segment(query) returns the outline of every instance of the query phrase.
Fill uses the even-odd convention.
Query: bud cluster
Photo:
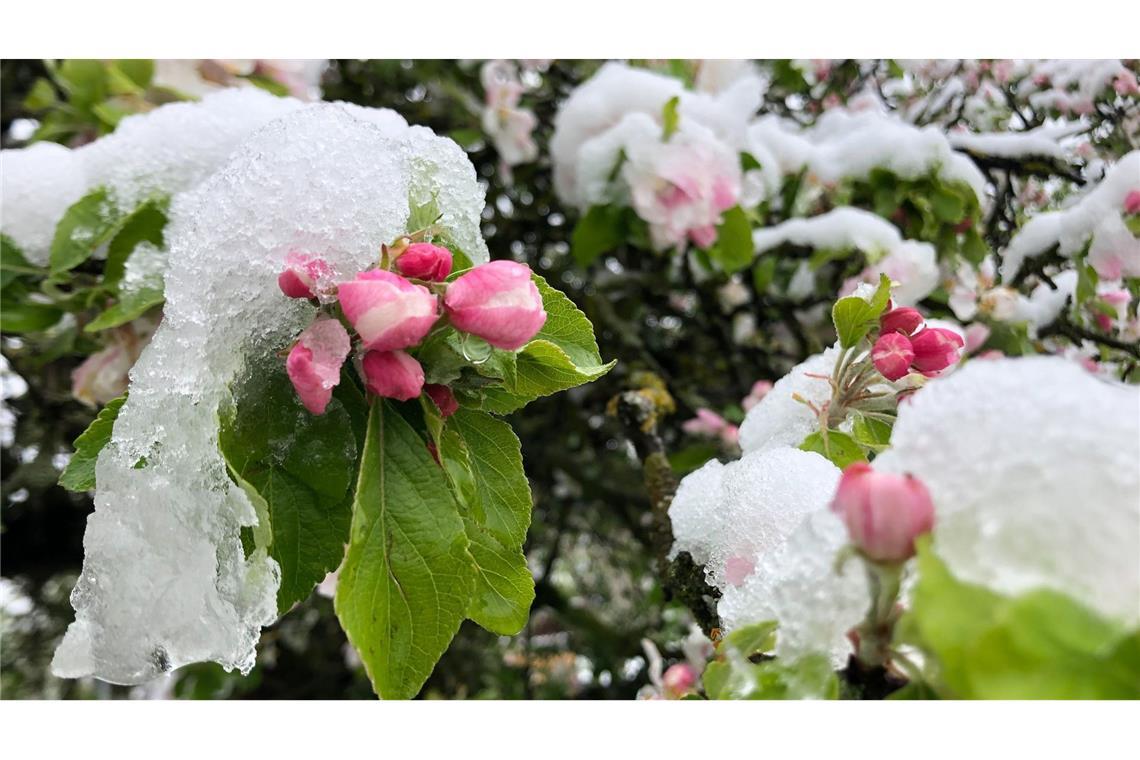
[[[340,379],[341,368],[356,344],[361,377],[368,391],[377,396],[407,401],[426,393],[446,418],[457,409],[457,401],[449,386],[425,384],[425,372],[419,361],[407,352],[422,343],[432,331],[448,324],[459,331],[479,337],[495,348],[511,351],[521,348],[540,330],[547,317],[529,266],[510,261],[495,261],[473,268],[447,283],[453,264],[453,255],[447,248],[425,242],[409,243],[407,237],[394,247],[385,249],[382,266],[362,272],[350,281],[332,284],[332,268],[321,258],[297,252],[290,253],[278,281],[281,291],[290,298],[320,299],[323,304],[338,304],[344,321],[323,311],[301,334],[286,358],[286,370],[302,403],[313,414],[323,414]]]
[[[880,317],[880,335],[873,345],[871,355],[875,367],[887,380],[896,381],[913,371],[931,377],[957,363],[961,356],[964,340],[959,334],[949,329],[925,326],[924,318],[916,309],[908,307],[890,309]]]

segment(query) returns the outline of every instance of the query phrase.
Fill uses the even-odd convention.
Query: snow
[[[808,435],[818,429],[818,420],[810,408],[793,397],[797,395],[819,406],[830,399],[832,392],[828,380],[808,375],[831,375],[840,352],[838,347],[833,346],[822,353],[812,356],[777,381],[765,397],[748,412],[740,428],[740,445],[745,454],[787,446],[798,447]]]
[[[777,655],[793,656],[810,652],[828,652],[839,666],[849,650],[844,634],[860,620],[869,602],[865,582],[857,562],[849,563],[841,576],[832,570],[838,552],[847,540],[842,524],[828,509],[841,471],[820,455],[781,445],[748,454],[727,466],[714,460],[684,478],[669,510],[676,539],[673,552],[687,551],[705,567],[710,582],[723,592],[717,610],[726,632],[747,624],[770,620],[779,621]]]
[[[1056,124],[1048,124],[1026,132],[971,133],[961,132],[952,132],[947,136],[951,146],[956,149],[981,155],[1008,158],[1037,157],[1047,157],[1066,160],[1066,152],[1059,140],[1085,130],[1088,126],[1078,123],[1061,122]]]
[[[876,214],[852,207],[840,207],[814,217],[792,219],[767,228],[759,228],[753,232],[753,243],[758,254],[786,243],[818,249],[835,250],[855,248],[865,253],[871,265],[862,275],[862,279],[876,283],[880,273],[887,274],[897,285],[891,295],[899,305],[913,305],[931,293],[938,286],[939,274],[935,248],[928,243],[903,239],[895,226]]]
[[[775,620],[779,623],[775,655],[790,658],[812,653],[826,653],[835,668],[844,666],[852,648],[845,635],[865,617],[870,596],[864,571],[859,561],[847,561],[838,573],[835,566],[837,554],[847,543],[847,533],[840,520],[824,506],[807,515],[784,542],[758,557],[755,571],[738,587],[728,586],[718,604],[718,612],[725,630],[760,621]]]
[[[932,381],[901,408],[892,436],[892,448],[874,461],[877,470],[913,473],[928,486],[936,506],[935,549],[958,577],[1011,595],[1044,586],[1070,595],[1097,610],[1133,627],[1140,617],[1140,389],[1099,379],[1072,362],[1054,356],[970,362],[948,377]]]
[[[1140,189],[1140,151],[1132,151],[1120,159],[1106,174],[1102,181],[1063,210],[1046,212],[1029,219],[1014,236],[1002,254],[1001,276],[1006,282],[1016,276],[1026,258],[1039,256],[1057,245],[1062,256],[1071,257],[1080,252],[1089,238],[1093,237],[1090,259],[1095,261],[1094,254],[1119,256],[1123,273],[1129,276],[1140,276],[1140,242],[1128,232],[1121,219],[1124,200],[1130,191]]]
[[[590,201],[580,188],[594,184],[594,180],[578,177],[588,168],[583,166],[584,156],[606,151],[589,145],[596,139],[610,145],[618,139],[607,133],[619,127],[629,115],[642,114],[657,124],[654,139],[660,139],[662,113],[667,101],[678,96],[680,123],[693,122],[713,131],[717,138],[733,149],[741,149],[748,122],[759,107],[764,85],[759,78],[746,71],[736,76],[732,82],[715,94],[687,91],[680,80],[617,62],[608,62],[589,80],[578,88],[562,103],[554,120],[555,130],[550,143],[556,191],[564,202],[582,209],[588,208]],[[606,172],[614,167],[611,161]]]
[[[122,210],[129,210],[148,198],[174,196],[174,201],[218,170],[249,135],[274,120],[306,106],[299,100],[274,96],[258,88],[229,88],[210,93],[200,101],[171,103],[124,119],[113,133],[73,151],[52,143],[40,143],[24,149],[2,151],[3,229],[35,264],[47,264],[55,228],[69,206],[91,190],[104,185]],[[391,135],[407,130],[406,121],[393,111],[340,103],[356,117],[373,123]],[[467,234],[464,239],[476,257],[481,255],[483,245]]]
[[[126,294],[146,290],[161,290],[163,286],[163,276],[167,266],[167,252],[147,242],[142,242],[137,245],[133,253],[126,261],[122,280],[120,284],[120,290],[122,294]]]
[[[748,146],[763,145],[779,159],[782,171],[786,173],[807,169],[823,183],[837,182],[844,179],[865,179],[874,168],[888,169],[904,179],[916,179],[933,172],[948,181],[962,181],[973,189],[980,202],[985,198],[985,178],[970,159],[954,150],[944,133],[937,127],[916,127],[892,115],[876,110],[853,112],[837,108],[825,112],[813,126],[802,129],[790,121],[773,116],[758,118],[748,131]]]
[[[1051,108],[1063,111],[1079,111],[1092,108],[1093,101],[1111,87],[1114,79],[1128,70],[1120,60],[1106,59],[1070,60],[1034,60],[1023,62],[1019,67],[1025,76],[1018,84],[1018,92],[1021,97],[1027,97],[1030,105],[1037,109]]]
[[[1056,289],[1044,282],[1035,287],[1029,296],[1018,295],[1015,315],[1008,321],[1017,322],[1026,322],[1030,328],[1030,335],[1035,337],[1037,330],[1050,324],[1058,318],[1069,300],[1075,293],[1079,274],[1074,270],[1065,270],[1052,278]]]
[[[87,191],[83,173],[74,151],[57,144],[44,142],[35,144],[27,148],[0,151],[0,228],[21,250],[30,263],[42,266],[48,264],[55,228],[69,206],[80,198]]]
[[[167,234],[170,252],[164,321],[132,371],[131,394],[97,463],[96,508],[88,523],[83,571],[72,597],[77,616],[56,653],[52,672],[61,677],[95,676],[116,683],[138,683],[190,662],[211,660],[246,673],[253,665],[260,628],[275,619],[278,566],[261,551],[245,558],[239,536],[240,527],[256,524],[256,513],[247,495],[230,481],[218,449],[218,407],[228,399],[230,387],[256,377],[313,317],[312,305],[282,296],[275,281],[287,253],[294,248],[318,252],[345,278],[375,263],[380,244],[404,233],[410,197],[424,198],[437,190],[445,213],[442,224],[476,262],[486,261],[486,248],[474,242],[485,197],[461,148],[420,128],[393,135],[335,105],[308,105],[257,132],[223,168],[175,204]]]
[[[723,464],[714,459],[683,479],[669,509],[675,540],[673,552],[688,551],[696,562],[705,566],[710,582],[723,590],[731,584],[726,576],[726,565],[732,560],[752,562],[776,549],[809,513],[826,508],[838,481],[839,469],[819,455],[786,446],[749,454],[734,462]]]
[[[88,187],[107,186],[124,208],[131,208],[148,197],[170,195],[190,189],[217,170],[251,132],[277,118],[303,107],[297,99],[278,97],[256,88],[228,88],[208,95],[200,101],[167,104],[147,113],[130,116],[122,120],[114,132],[76,151],[83,165]]]

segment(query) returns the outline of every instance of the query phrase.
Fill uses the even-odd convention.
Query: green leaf
[[[24,106],[31,111],[40,111],[48,109],[54,106],[58,101],[58,97],[55,89],[47,79],[41,79],[36,80],[24,101]]]
[[[442,214],[436,197],[433,195],[431,199],[424,203],[418,204],[409,198],[409,205],[410,211],[408,220],[406,224],[406,233],[411,233],[426,229],[434,225],[440,218]]]
[[[833,429],[828,431],[826,438],[819,430],[808,435],[799,447],[801,450],[819,453],[841,469],[852,463],[867,460],[864,452],[855,439],[843,432]]]
[[[42,270],[34,266],[27,261],[19,247],[6,235],[0,234],[0,289],[5,288],[20,275],[37,275],[42,274]]]
[[[1085,260],[1078,260],[1076,266],[1078,273],[1078,280],[1075,293],[1076,304],[1082,304],[1088,302],[1096,296],[1096,289],[1099,281],[1099,277],[1095,269]]]
[[[56,73],[58,80],[69,96],[71,101],[81,107],[88,107],[106,98],[108,85],[106,68],[102,61],[94,59],[67,59],[59,67]]]
[[[838,699],[839,693],[838,679],[824,655],[808,655],[789,662],[781,660],[769,660],[755,664],[738,655],[724,660],[717,660],[708,665],[702,677],[702,681],[706,694],[710,699],[725,700],[759,700]]]
[[[107,258],[104,265],[103,276],[104,285],[112,289],[117,287],[125,271],[126,262],[139,244],[144,243],[160,248],[164,245],[164,231],[168,220],[167,215],[168,200],[162,199],[144,202],[128,218],[109,244]]]
[[[571,241],[571,252],[579,266],[587,267],[602,254],[614,250],[625,242],[626,234],[623,209],[612,205],[592,206],[575,226]]]
[[[503,635],[515,635],[521,631],[529,619],[530,608],[535,596],[534,581],[521,548],[508,548],[472,519],[465,519],[466,534],[470,542],[469,550],[474,561],[476,572],[476,587],[466,613],[467,617],[485,629]]]
[[[778,623],[774,621],[765,621],[736,628],[723,639],[720,646],[733,648],[741,655],[746,658],[758,653],[765,653],[770,652],[775,648]]]
[[[145,90],[152,82],[155,70],[155,62],[151,59],[120,59],[113,62],[113,68],[124,75],[134,85],[141,90]]]
[[[282,613],[309,595],[315,585],[340,564],[348,538],[351,512],[351,488],[357,457],[357,446],[351,415],[339,398],[333,398],[323,415],[313,415],[299,403],[281,361],[255,371],[242,386],[234,390],[234,405],[222,414],[219,445],[234,479],[247,490],[259,511],[259,524],[254,532],[257,547],[266,548],[282,569],[277,608]]]
[[[125,324],[141,316],[154,307],[164,302],[164,292],[163,288],[144,287],[137,290],[122,294],[119,301],[101,313],[84,327],[85,332],[91,333]]]
[[[741,162],[741,170],[745,172],[762,169],[761,163],[749,152],[741,152],[740,156]]]
[[[423,439],[389,402],[374,401],[370,414],[353,508],[350,546],[339,575],[335,609],[348,638],[360,655],[376,693],[383,698],[410,698],[416,695],[449,644],[469,608],[475,582],[464,523],[442,468],[435,463]]]
[[[124,394],[105,405],[85,431],[76,438],[73,444],[75,451],[59,478],[59,485],[68,490],[75,492],[84,492],[96,489],[96,464],[99,454],[111,438],[114,423],[121,408],[128,396]]]
[[[855,411],[853,415],[853,423],[852,436],[859,445],[874,452],[879,453],[889,447],[892,430],[891,425],[882,420],[867,417]]]
[[[753,268],[753,281],[755,289],[759,293],[765,293],[774,280],[777,266],[777,258],[774,256],[762,256]]]
[[[880,276],[880,284],[869,302],[857,296],[851,296],[840,299],[835,303],[832,313],[833,321],[842,347],[851,348],[860,342],[876,325],[890,298],[890,280],[885,274]]]
[[[662,117],[663,128],[662,141],[667,142],[677,130],[679,126],[680,115],[678,110],[680,102],[679,96],[674,96],[667,101],[663,108]]]
[[[508,546],[521,547],[526,537],[530,522],[532,503],[530,488],[523,467],[521,446],[510,425],[483,412],[461,408],[447,420],[446,425],[460,434],[467,448],[476,487],[475,498],[468,506],[470,516]]]
[[[1140,699],[1140,629],[1125,630],[1121,625],[1105,618],[1068,596],[1045,588],[1009,597],[955,578],[932,550],[929,539],[922,539],[918,548],[918,581],[914,589],[912,605],[900,623],[897,637],[922,649],[936,677],[930,679],[941,697],[982,699]]]
[[[931,195],[930,199],[934,214],[942,222],[948,224],[954,224],[961,221],[965,213],[965,204],[962,198],[951,190],[943,186],[938,186]]]
[[[129,217],[113,203],[106,188],[100,187],[93,190],[68,208],[56,228],[50,255],[50,265],[52,274],[58,274],[71,269],[87,260],[101,245],[111,239],[122,227]]]
[[[682,476],[699,468],[720,453],[720,448],[717,444],[706,441],[700,441],[672,451],[668,455],[669,465],[678,476]]]
[[[534,399],[590,382],[604,375],[615,365],[614,361],[603,365],[590,321],[563,293],[549,286],[543,278],[535,275],[534,280],[542,296],[548,319],[535,338],[516,353],[515,380],[505,379],[502,389],[490,388],[483,393],[483,409],[499,414],[506,414],[521,408]]]
[[[964,257],[969,261],[975,265],[980,265],[990,251],[984,239],[976,229],[972,228],[965,233],[961,250]]]
[[[505,635],[515,635],[526,623],[534,596],[534,583],[522,551],[531,516],[532,498],[523,466],[519,441],[508,424],[483,412],[461,408],[446,421],[446,429],[455,433],[459,440],[442,444],[440,450],[464,511],[467,531],[477,571],[476,586],[468,616],[484,628]]]
[[[63,311],[53,305],[33,302],[14,302],[11,298],[6,296],[0,306],[0,332],[11,334],[20,334],[44,330],[56,324],[63,317]]]
[[[754,255],[751,224],[745,211],[739,206],[735,206],[724,213],[718,231],[716,242],[709,251],[710,258],[726,272],[733,273],[746,267],[752,262]]]

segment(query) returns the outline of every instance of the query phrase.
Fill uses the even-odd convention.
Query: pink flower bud
[[[913,367],[923,373],[928,374],[940,371],[958,362],[965,341],[957,332],[943,328],[926,328],[911,338],[910,342],[914,352]]]
[[[1140,214],[1140,190],[1131,190],[1125,198],[1123,207],[1126,214]]]
[[[688,692],[695,686],[697,679],[697,674],[694,668],[687,663],[677,663],[667,668],[662,677],[662,681],[666,695],[671,698],[679,698]]]
[[[361,366],[366,386],[369,391],[377,396],[405,401],[418,397],[423,390],[424,382],[424,373],[422,367],[417,360],[405,352],[398,351],[370,351],[363,358]]]
[[[914,539],[932,530],[934,522],[934,506],[928,491],[922,482],[912,476],[878,472],[865,462],[858,462],[847,466],[842,475],[831,508],[845,522],[851,542],[870,559],[879,562],[902,562],[914,555]]]
[[[496,347],[505,350],[515,350],[526,344],[539,330],[546,321],[546,314],[539,291],[532,280],[529,267],[512,261],[499,260],[482,265],[461,276],[448,286],[444,299],[445,310],[456,329],[476,335]]]
[[[452,253],[446,248],[428,243],[414,243],[406,248],[394,262],[400,273],[407,277],[430,281],[443,281],[451,272],[453,260]]]
[[[773,382],[766,380],[759,380],[754,383],[747,397],[742,402],[742,406],[745,411],[748,411],[761,401],[773,387]]]
[[[287,296],[293,298],[310,298],[315,297],[317,284],[321,278],[331,276],[332,272],[330,267],[323,259],[298,252],[290,252],[286,258],[286,267],[278,277],[278,284],[282,292]]]
[[[975,352],[983,346],[990,336],[991,332],[990,328],[986,324],[979,322],[973,322],[965,329],[965,345],[968,353]]]
[[[127,391],[129,382],[129,372],[135,360],[124,343],[117,341],[99,351],[88,356],[72,373],[72,395],[84,404],[92,407],[109,402]]]
[[[438,319],[438,298],[425,287],[411,283],[398,275],[378,268],[360,273],[355,280],[340,285],[338,291],[339,300],[344,313],[362,339],[364,348],[379,351],[388,351],[406,348],[420,342]]]
[[[682,430],[690,435],[711,437],[719,435],[728,424],[726,420],[718,414],[706,408],[700,408],[695,411],[697,416],[682,423]]]
[[[915,355],[911,342],[906,336],[900,333],[894,332],[881,335],[872,348],[871,357],[875,367],[883,376],[892,381],[898,380],[907,374]]]
[[[446,419],[457,411],[459,405],[454,394],[448,386],[440,384],[429,384],[424,387],[424,391],[439,409],[442,417]]]
[[[323,414],[332,396],[332,389],[340,382],[340,369],[351,349],[351,343],[347,332],[337,319],[319,318],[303,331],[286,359],[287,373],[303,405],[314,414]]]
[[[901,333],[907,336],[913,335],[922,325],[924,321],[922,314],[912,307],[901,307],[885,312],[880,319],[880,331],[883,335],[890,333]]]

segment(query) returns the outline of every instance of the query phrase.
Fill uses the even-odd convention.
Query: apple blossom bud
[[[360,273],[353,281],[340,284],[338,296],[343,312],[361,338],[365,349],[379,351],[399,350],[417,344],[426,336],[438,318],[438,298],[423,286],[414,284],[398,275],[378,268]]]
[[[286,366],[287,373],[303,405],[314,414],[323,414],[332,396],[332,389],[340,382],[340,369],[351,349],[350,337],[343,326],[337,319],[319,318],[303,331],[287,357]]]
[[[135,359],[124,343],[118,341],[88,356],[72,373],[72,395],[78,400],[91,407],[110,402],[127,391],[129,382],[129,373]]]
[[[446,248],[428,243],[415,243],[408,246],[395,260],[395,266],[403,276],[417,279],[431,281],[442,281],[451,273],[453,260],[452,253]]]
[[[871,357],[875,367],[883,376],[892,381],[898,380],[907,374],[915,355],[911,342],[906,336],[900,333],[894,332],[881,335],[872,347]]]
[[[424,386],[424,391],[439,409],[442,417],[446,419],[457,411],[459,405],[454,394],[448,386],[440,384],[429,384]]]
[[[991,330],[986,324],[979,322],[974,322],[965,328],[965,345],[967,353],[973,353],[982,347],[991,335]]]
[[[865,462],[858,462],[848,466],[841,476],[831,508],[845,523],[851,541],[866,557],[877,562],[902,562],[914,555],[914,539],[932,530],[934,522],[934,506],[929,493],[923,483],[912,476],[878,472]]]
[[[912,335],[925,323],[922,314],[912,307],[902,307],[892,309],[884,313],[880,320],[880,334],[899,333],[908,336]]]
[[[754,383],[747,397],[742,402],[743,409],[747,412],[763,399],[771,390],[773,386],[773,382],[766,380],[759,380]]]
[[[694,668],[688,663],[677,663],[667,668],[662,677],[662,682],[666,695],[671,698],[679,698],[691,690],[697,682],[697,674]]]
[[[1132,190],[1127,195],[1124,201],[1124,210],[1126,214],[1140,214],[1140,190]]]
[[[529,267],[512,261],[500,260],[482,265],[461,276],[448,286],[444,299],[444,305],[451,322],[458,330],[476,335],[495,347],[506,350],[515,350],[526,344],[539,330],[546,321],[546,314],[539,291],[532,280]]]
[[[418,397],[424,388],[424,375],[423,368],[417,360],[405,352],[398,351],[369,351],[362,360],[361,366],[366,386],[369,391],[377,396],[405,401]]]
[[[298,252],[290,252],[286,258],[286,266],[278,278],[278,284],[282,292],[287,296],[293,298],[312,298],[316,296],[316,288],[319,280],[332,274],[331,268],[323,259]]]
[[[714,411],[706,408],[698,408],[696,412],[696,416],[682,423],[682,430],[690,435],[711,437],[719,435],[728,424],[726,420]]]
[[[964,343],[962,336],[951,330],[943,328],[926,328],[911,338],[910,342],[914,353],[913,365],[915,369],[927,374],[943,370],[959,361]]]

